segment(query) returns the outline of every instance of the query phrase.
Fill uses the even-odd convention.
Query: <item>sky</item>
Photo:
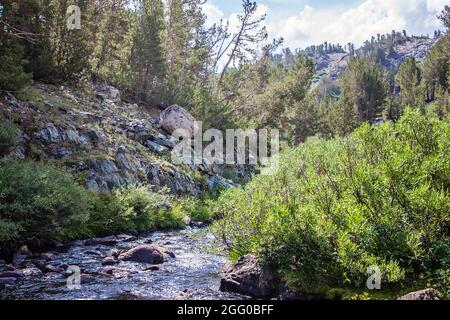
[[[378,34],[390,33],[394,30],[399,31],[406,30],[408,34],[420,35],[433,34],[435,30],[440,29],[441,25],[436,16],[441,12],[446,4],[450,4],[450,0],[346,0],[342,1],[330,0],[259,0],[258,14],[267,14],[266,25],[270,38],[284,37],[284,47],[301,48],[322,43],[326,41],[343,45],[352,42],[358,47],[365,41]],[[241,8],[241,0],[208,0],[204,7],[204,11],[207,16],[207,23],[211,25],[223,19],[230,21],[230,26],[237,25],[237,14]]]

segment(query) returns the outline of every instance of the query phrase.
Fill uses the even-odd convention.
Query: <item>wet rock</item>
[[[165,257],[169,257],[175,259],[176,257],[175,253],[168,249],[164,247],[158,245],[154,245],[153,243],[153,246],[159,250],[161,252],[162,252]]]
[[[10,277],[6,278],[0,278],[0,287],[1,289],[2,285],[5,286],[14,284],[17,280],[17,278],[13,277]]]
[[[84,252],[84,254],[94,256],[102,256],[102,255],[99,251],[93,250],[88,250]]]
[[[419,291],[410,293],[399,298],[397,299],[400,300],[440,300],[438,296],[438,291],[432,288],[431,288],[423,290]]]
[[[111,267],[105,267],[101,269],[101,273],[113,276],[116,278],[122,278],[127,277],[131,274],[136,272],[129,270],[121,268]]]
[[[9,264],[8,264],[4,266],[4,270],[7,271],[15,271],[16,269],[13,265]]]
[[[153,265],[155,266],[151,266],[143,270],[146,271],[159,271],[161,267],[157,265]]]
[[[110,250],[107,254],[106,257],[109,257],[118,258],[118,257],[120,254],[120,250],[116,249],[114,249]]]
[[[105,266],[111,266],[115,265],[119,263],[114,257],[107,257],[102,260],[102,265]]]
[[[234,265],[229,267],[224,271],[220,286],[220,291],[238,293],[250,296],[256,298],[270,298],[275,296],[278,290],[279,282],[270,270],[262,266],[255,255],[247,255],[239,259],[240,260]]]
[[[157,264],[162,264],[164,261],[164,254],[161,250],[162,248],[158,246],[154,245],[143,245],[136,247],[123,253],[119,256],[119,260],[126,261],[131,261],[140,263]]]
[[[24,256],[26,256],[27,257],[32,255],[31,251],[27,248],[29,247],[25,245],[23,245],[18,249],[17,254],[17,255]]]
[[[80,279],[80,284],[82,285],[89,284],[95,282],[95,277],[89,274],[81,274]]]
[[[20,271],[5,271],[7,272],[0,273],[0,278],[22,278],[26,276]]]
[[[46,261],[50,261],[53,260],[53,259],[55,255],[54,253],[42,253],[40,256],[40,258],[46,260]]]
[[[46,265],[44,268],[44,272],[47,273],[63,273],[65,270],[59,266],[58,267],[56,266],[50,265]]]
[[[42,271],[35,267],[30,267],[20,270],[20,272],[26,277],[31,277],[42,276]]]
[[[195,118],[186,110],[180,106],[176,105],[173,105],[163,111],[160,115],[160,125],[171,134],[176,130],[180,129],[184,130],[190,137],[194,134],[198,128],[195,127]]]

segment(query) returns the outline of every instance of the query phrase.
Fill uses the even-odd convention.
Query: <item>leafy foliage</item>
[[[17,144],[18,138],[20,131],[13,123],[9,122],[0,122],[0,157],[6,155],[11,149],[13,147]]]
[[[449,228],[450,192],[450,117],[440,121],[436,116],[422,116],[418,111],[408,110],[397,124],[385,124],[375,128],[365,124],[349,137],[327,141],[314,138],[294,149],[285,150],[281,157],[281,168],[271,176],[259,176],[245,187],[225,192],[214,208],[214,213],[223,218],[216,223],[215,232],[227,244],[234,259],[248,253],[257,253],[297,290],[324,293],[333,288],[364,288],[367,280],[367,267],[377,265],[381,269],[384,286],[410,286],[417,281],[430,282],[442,289],[445,285],[443,274],[447,275],[450,262]],[[436,278],[442,279],[437,283],[430,280]]]
[[[62,237],[67,233],[87,223],[90,211],[93,207],[92,199],[89,193],[82,187],[76,184],[69,175],[42,164],[22,162],[3,163],[0,167],[0,188],[1,192],[0,213],[2,246],[18,242],[24,242],[34,239],[48,239],[54,237]]]

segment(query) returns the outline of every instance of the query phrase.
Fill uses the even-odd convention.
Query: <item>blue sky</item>
[[[360,45],[366,40],[378,33],[389,33],[394,29],[399,31],[405,30],[410,34],[433,34],[434,30],[441,28],[436,16],[441,11],[448,0],[348,0],[344,1],[328,0],[260,0],[256,2],[260,4],[259,13],[267,13],[266,25],[272,38],[281,37],[285,38],[285,45],[292,48],[303,47],[313,44],[318,44],[324,41],[338,42],[344,44],[351,42]],[[241,0],[208,0],[205,10],[209,24],[223,19],[230,21],[231,25],[236,24],[236,14],[241,8]]]

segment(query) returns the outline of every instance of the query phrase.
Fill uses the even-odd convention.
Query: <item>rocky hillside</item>
[[[397,70],[400,65],[409,57],[413,57],[417,60],[420,61],[424,59],[429,51],[437,42],[440,38],[416,37],[408,37],[407,40],[396,43],[391,47],[380,45],[384,57],[380,63],[383,68],[390,70]],[[346,68],[351,56],[349,53],[325,53],[321,54],[317,53],[310,56],[316,67],[316,74],[313,81],[314,84],[318,84],[323,77],[329,77],[335,81]],[[358,55],[367,56],[367,53],[364,47],[354,51]]]
[[[121,100],[119,89],[105,85],[96,85],[88,89],[75,89],[67,87],[37,84],[19,93],[5,93],[0,99],[1,118],[10,119],[18,125],[22,132],[19,145],[11,153],[12,157],[23,159],[49,161],[60,167],[67,168],[83,184],[90,190],[97,191],[110,190],[120,186],[144,183],[153,186],[157,189],[168,188],[172,193],[180,195],[198,195],[203,192],[219,187],[228,187],[233,185],[235,181],[242,181],[251,178],[251,172],[242,167],[230,168],[203,165],[195,166],[176,166],[171,163],[170,153],[175,144],[172,137],[158,124],[162,109],[125,102]]]

